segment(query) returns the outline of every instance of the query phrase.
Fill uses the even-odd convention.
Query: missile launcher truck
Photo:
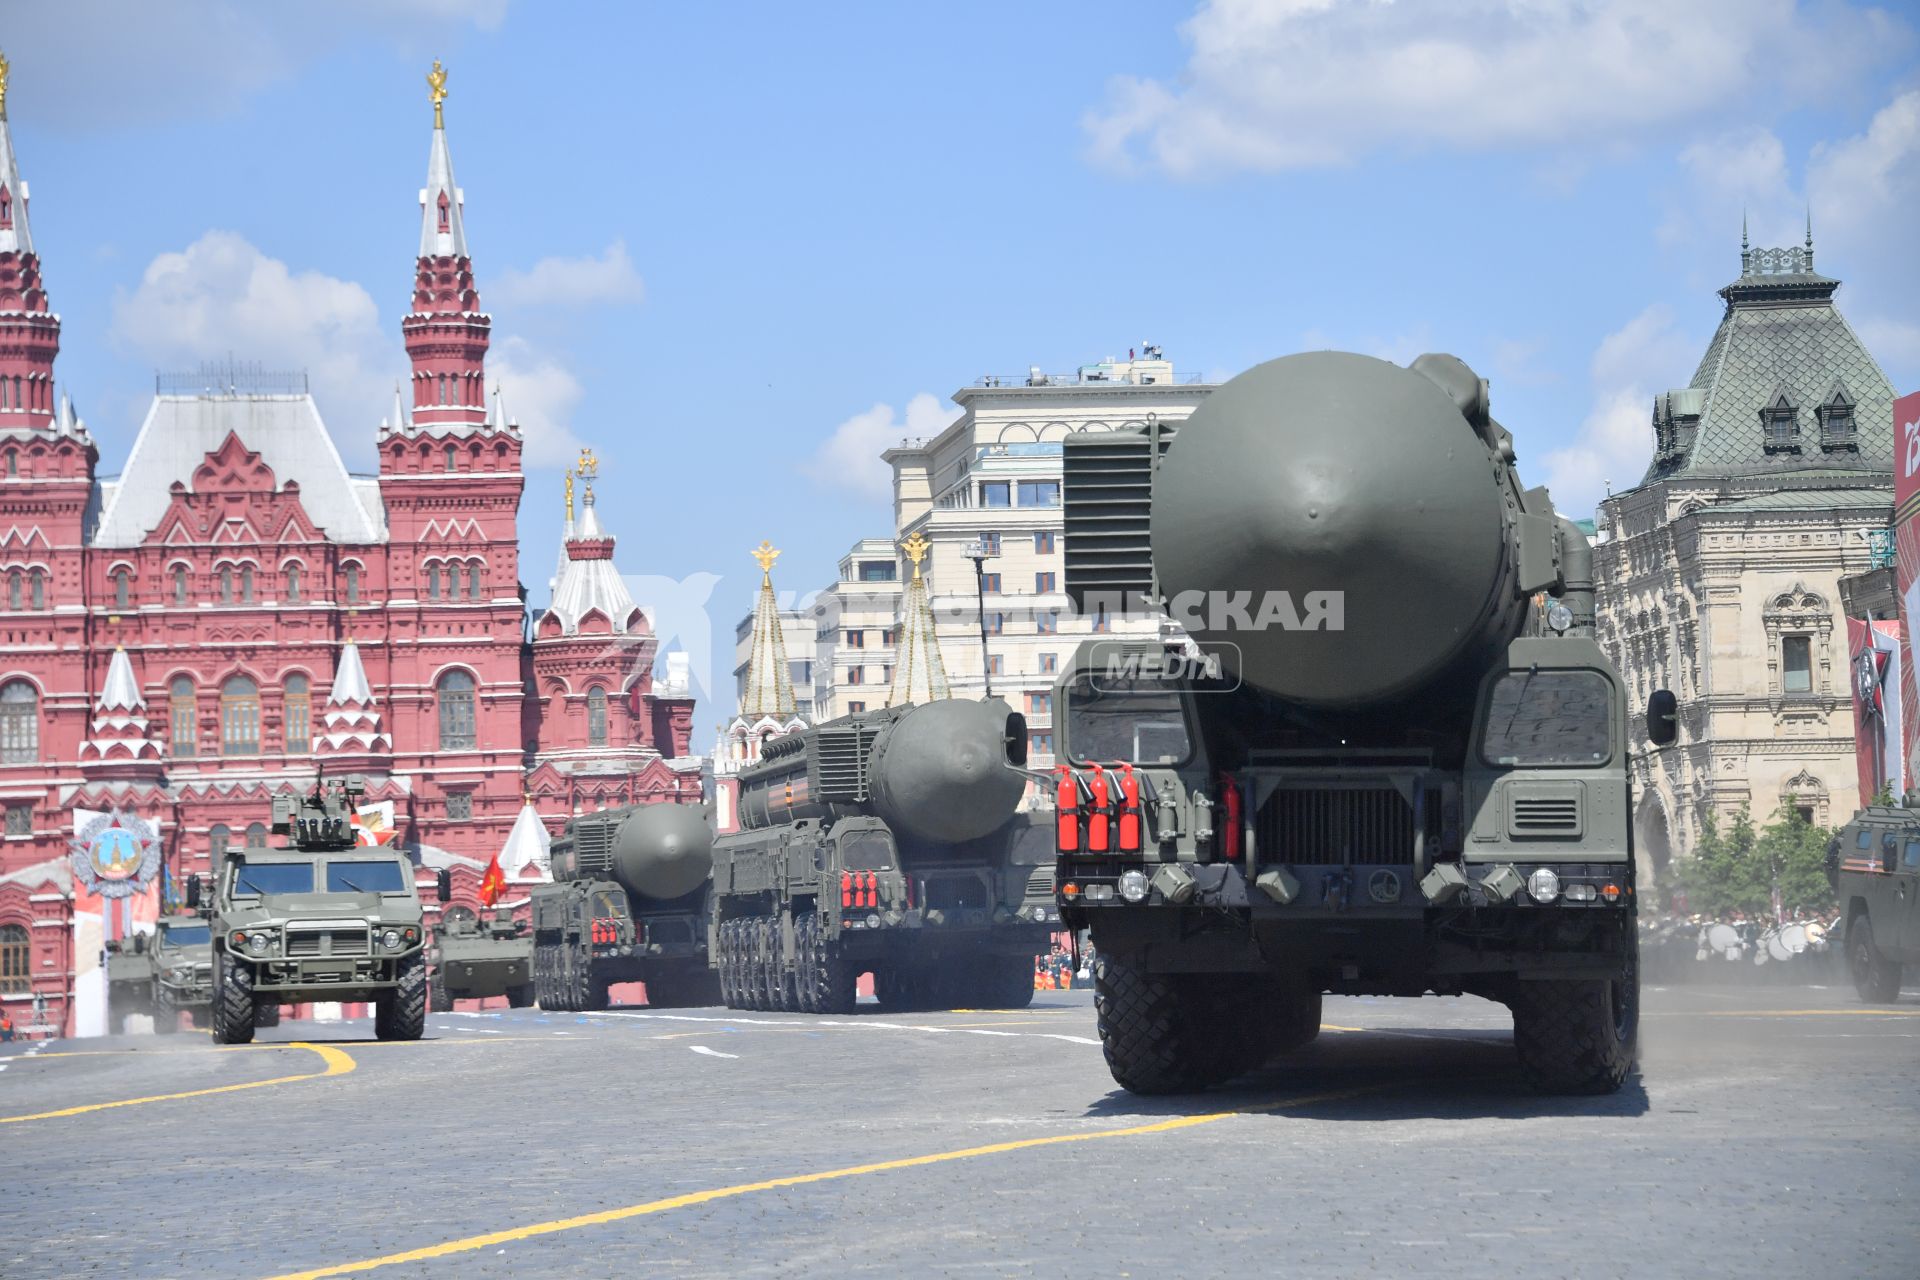
[[[853,1008],[859,974],[873,972],[876,994],[886,1007],[1023,1006],[1031,1001],[1035,956],[1046,951],[1059,917],[1052,900],[1050,825],[1015,812],[1025,786],[1026,725],[1003,701],[948,700],[857,713],[766,743],[760,760],[740,773],[739,814],[742,829],[715,840],[710,951],[728,1007],[845,1014]]]
[[[250,1042],[256,1025],[272,1025],[281,1005],[322,1001],[372,1001],[376,1036],[383,1040],[416,1040],[424,1030],[428,996],[423,913],[410,860],[391,847],[359,847],[351,818],[365,785],[357,775],[317,785],[310,795],[281,794],[273,796],[271,833],[287,843],[268,849],[230,849],[216,875],[210,912],[213,976],[211,1019],[213,1040],[227,1044]]]
[[[657,803],[623,807],[574,817],[550,848],[554,883],[535,887],[531,896],[533,931],[532,983],[541,1009],[577,1011],[606,1009],[611,985],[644,982],[649,1005],[657,1008],[717,1004],[718,995],[708,970],[706,917],[713,834],[704,807]]]
[[[1184,628],[1189,643],[1098,637],[1084,643],[1057,681],[1056,875],[1064,918],[1092,932],[1099,1034],[1114,1079],[1136,1093],[1178,1093],[1218,1084],[1314,1037],[1323,993],[1398,995],[1474,993],[1510,1006],[1522,1071],[1540,1091],[1602,1094],[1619,1088],[1635,1060],[1639,987],[1628,756],[1636,746],[1623,682],[1595,642],[1591,554],[1580,528],[1555,514],[1546,491],[1521,486],[1510,434],[1489,416],[1487,384],[1453,356],[1425,355],[1410,366],[1325,351],[1273,360],[1221,385],[1185,423],[1069,437],[1063,457],[1067,588],[1081,610],[1159,608]],[[1655,746],[1673,740],[1676,710],[1671,693],[1650,698],[1645,733]]]

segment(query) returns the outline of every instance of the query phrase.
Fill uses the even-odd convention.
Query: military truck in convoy
[[[871,971],[882,1006],[903,1009],[969,1005],[1020,1007],[1031,1002],[1035,956],[1046,951],[1059,917],[1052,900],[1051,827],[1015,811],[1025,786],[1025,720],[998,701],[944,700],[854,714],[766,743],[760,760],[739,774],[739,830],[714,841],[710,951],[728,1007],[845,1014],[854,1007],[858,975]]]
[[[230,850],[216,873],[211,910],[213,965],[212,1033],[216,1043],[248,1043],[253,1037],[258,1011],[309,1001],[372,1001],[379,1039],[417,1040],[423,1031],[428,1002],[423,915],[410,861],[385,846],[358,847],[352,820],[355,801],[365,792],[362,780],[353,775],[335,783],[317,784],[311,795],[283,794],[273,797],[271,833],[287,840],[280,848]]]
[[[1510,434],[1489,415],[1487,384],[1453,356],[1425,355],[1410,366],[1325,351],[1273,360],[1223,384],[1182,424],[1070,436],[1063,451],[1067,587],[1081,610],[1159,608],[1183,627],[1191,646],[1097,637],[1083,644],[1057,682],[1056,879],[1066,921],[1092,931],[1098,1030],[1114,1079],[1136,1093],[1186,1092],[1224,1081],[1314,1038],[1323,992],[1401,996],[1472,992],[1510,1006],[1522,1072],[1543,1092],[1615,1091],[1635,1062],[1639,989],[1627,757],[1634,744],[1623,683],[1594,640],[1591,552],[1580,529],[1554,512],[1546,490],[1522,488]],[[1673,740],[1673,695],[1660,690],[1648,706],[1647,735],[1656,746]]]
[[[515,920],[509,911],[497,910],[485,920],[463,906],[446,909],[440,922],[432,927],[428,952],[430,1009],[437,1012],[451,1011],[454,1000],[505,997],[513,1009],[534,1004],[532,972],[533,941],[526,920]],[[443,905],[451,895],[447,875],[444,871],[438,887]]]
[[[145,932],[136,932],[127,937],[108,941],[105,945],[105,964],[107,979],[109,1023],[115,1032],[123,1035],[130,1029],[129,1020],[133,1015],[151,1015],[154,1011],[153,973],[148,953],[152,940]]]
[[[708,968],[706,919],[712,835],[708,813],[703,807],[658,803],[612,809],[573,817],[551,847],[553,883],[536,887],[530,896],[533,922],[532,983],[541,1009],[571,1011],[606,1009],[613,984],[644,982],[649,1006],[668,1007],[712,1004],[719,998]]]
[[[1872,806],[1858,812],[1836,835],[1829,849],[1827,871],[1844,924],[1845,954],[1848,972],[1861,1001],[1891,1004],[1899,999],[1905,965],[1920,964],[1920,811],[1896,806]]]
[[[166,1035],[177,1031],[182,1011],[203,1018],[212,1000],[212,955],[210,925],[206,918],[196,913],[162,916],[147,950],[153,987],[153,1013],[156,1031]]]

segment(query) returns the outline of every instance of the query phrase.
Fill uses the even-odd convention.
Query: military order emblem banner
[[[107,899],[126,899],[146,889],[160,870],[161,852],[159,835],[151,823],[131,811],[82,812],[76,812],[76,833],[71,846],[72,869],[78,882],[89,892]]]

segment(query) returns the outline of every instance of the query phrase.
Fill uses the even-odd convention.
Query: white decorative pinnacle
[[[349,638],[341,651],[328,701],[330,707],[354,705],[364,706],[373,702],[371,688],[355,641]]]
[[[551,880],[550,863],[550,836],[529,798],[524,804],[500,851],[499,860],[503,871],[509,879],[520,881],[538,880],[543,882]]]
[[[124,647],[116,647],[111,657],[102,692],[95,709],[102,713],[117,711],[136,712],[144,709],[145,703],[132,669],[131,663]]]

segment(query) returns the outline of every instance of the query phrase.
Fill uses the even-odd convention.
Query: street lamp
[[[962,550],[962,555],[972,561],[976,571],[977,601],[983,664],[984,698],[989,700],[993,696],[991,686],[991,667],[984,604],[984,563],[989,557],[988,547],[983,541],[977,540],[966,545]]]

